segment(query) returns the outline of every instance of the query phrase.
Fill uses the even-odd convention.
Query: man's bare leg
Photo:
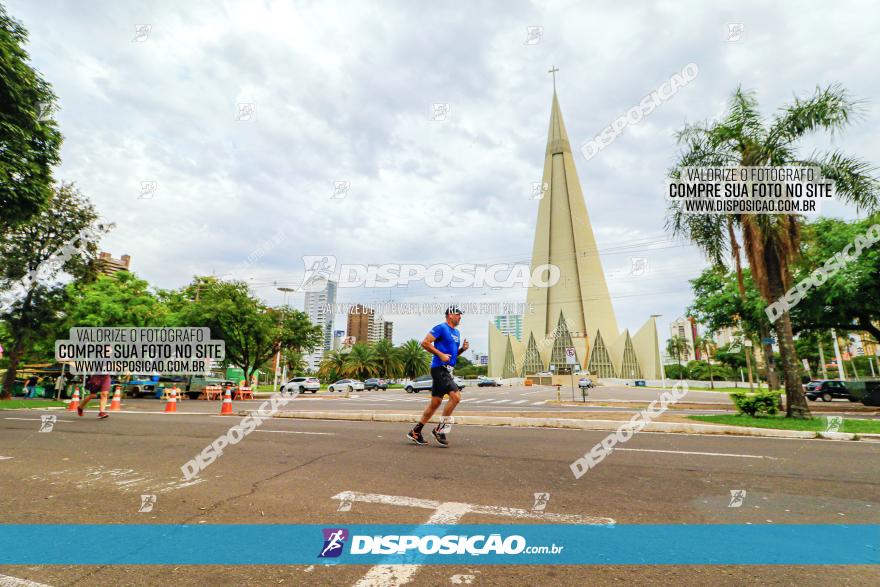
[[[105,413],[105,410],[108,399],[109,393],[108,391],[101,391],[100,394],[100,410],[99,408],[100,413]]]
[[[407,437],[418,444],[427,444],[422,437],[421,434],[422,429],[429,421],[439,407],[442,402],[442,397],[436,397],[432,395],[429,403],[424,410],[421,418],[414,428],[407,433]]]
[[[449,392],[449,398],[443,411],[442,414],[443,417],[448,417],[452,415],[452,413],[460,401],[461,397],[460,392]]]
[[[83,399],[80,403],[77,409],[79,416],[82,416],[85,408],[89,401],[95,397],[95,394],[89,393]]]
[[[426,407],[420,420],[420,424],[424,425],[428,423],[433,415],[442,403],[442,397],[436,397],[432,396],[430,402]],[[445,409],[444,414],[445,416]]]

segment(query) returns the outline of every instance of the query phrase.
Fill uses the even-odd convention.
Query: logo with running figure
[[[307,255],[302,257],[305,269],[305,276],[299,290],[309,292],[316,292],[324,290],[327,286],[327,282],[334,274],[336,267],[336,257],[325,255]]]
[[[331,528],[322,530],[324,537],[323,548],[318,558],[332,558],[339,557],[343,551],[345,542],[349,536],[348,530],[343,528]]]

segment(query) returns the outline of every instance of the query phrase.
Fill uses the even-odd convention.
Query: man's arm
[[[429,332],[424,339],[421,344],[422,348],[423,348],[430,353],[436,355],[442,362],[446,363],[450,361],[451,359],[450,355],[443,353],[436,348],[433,343],[437,339],[434,335]]]
[[[458,353],[457,353],[459,356],[469,348],[469,343],[467,339],[464,339],[462,346],[458,349]]]

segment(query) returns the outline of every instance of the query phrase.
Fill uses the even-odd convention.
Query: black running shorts
[[[432,397],[441,397],[450,392],[459,391],[459,387],[454,381],[452,372],[445,366],[431,367],[432,383]]]

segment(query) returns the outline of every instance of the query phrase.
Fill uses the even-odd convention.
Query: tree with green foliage
[[[88,327],[164,327],[169,317],[169,310],[152,290],[147,282],[126,271],[120,271],[109,275],[101,275],[91,282],[73,282],[67,285],[67,300],[64,311],[68,328],[77,326]]]
[[[205,278],[197,278],[176,296],[171,296],[172,303],[170,320],[175,326],[206,327],[210,328],[212,338],[225,340],[226,362],[244,369],[245,379],[249,380],[254,371],[282,349],[288,349],[310,352],[322,342],[323,336],[320,326],[312,325],[305,313],[288,307],[270,308],[250,293],[246,283],[237,281],[224,282],[216,280],[207,288]]]
[[[399,347],[400,355],[400,360],[403,366],[403,376],[409,378],[414,378],[427,373],[429,369],[431,361],[431,357],[421,346],[420,342],[412,338]]]
[[[392,342],[386,339],[382,339],[374,344],[373,347],[378,373],[383,377],[391,379],[400,377],[403,371],[403,365],[399,357],[399,350],[393,346]]]
[[[54,191],[53,168],[59,163],[62,138],[53,116],[57,99],[50,86],[32,66],[25,48],[29,34],[21,24],[9,16],[4,6],[0,3],[0,230],[6,230],[30,220],[48,205]]]
[[[319,366],[318,372],[319,376],[328,379],[332,382],[337,380],[344,376],[343,374],[346,368],[346,354],[339,350],[333,350],[325,353],[322,361]]]
[[[714,342],[711,337],[707,335],[708,336],[697,336],[694,343],[695,348],[705,352],[706,358],[706,366],[708,370],[708,379],[710,382],[710,388],[714,390],[714,380],[712,372],[711,355],[711,347],[714,346]]]
[[[880,302],[880,242],[871,247],[864,248],[859,256],[846,262],[840,269],[819,286],[810,289],[791,311],[793,329],[799,336],[809,332],[827,331],[833,328],[842,332],[860,330],[867,332],[880,341]],[[863,237],[871,226],[880,224],[880,213],[865,219],[852,222],[829,218],[822,218],[804,225],[800,255],[792,275],[794,284],[808,277],[817,267],[821,267],[830,259],[848,247],[859,237]]]
[[[688,356],[691,350],[690,345],[686,339],[678,335],[674,335],[667,340],[666,351],[668,355],[676,357],[679,369],[679,378],[683,379],[682,375],[684,372],[681,359],[683,355]]]
[[[375,351],[372,345],[365,343],[355,343],[347,354],[344,366],[344,376],[361,380],[379,375],[379,365]]]
[[[48,206],[27,222],[0,232],[0,291],[9,295],[8,304],[0,304],[0,321],[4,322],[10,337],[8,366],[3,383],[3,397],[9,397],[13,388],[18,365],[27,352],[47,336],[52,337],[59,331],[59,314],[64,306],[65,288],[56,285],[56,278],[63,273],[76,279],[87,280],[94,276],[98,248],[97,238],[107,227],[97,225],[97,215],[92,204],[71,184],[64,184],[53,191]]]
[[[687,166],[775,166],[792,165],[819,168],[823,176],[835,182],[837,198],[869,211],[880,209],[880,183],[872,175],[874,168],[866,162],[838,151],[803,156],[798,153],[798,143],[807,135],[817,131],[835,132],[844,128],[860,112],[860,106],[840,85],[832,85],[824,89],[818,88],[813,95],[805,99],[797,98],[770,121],[763,119],[754,95],[737,87],[723,120],[709,125],[686,126],[677,136],[685,148],[674,168],[673,176]],[[733,236],[734,223],[741,232],[743,244],[756,285],[767,304],[778,301],[792,285],[792,268],[798,256],[802,218],[793,214],[746,214],[714,219],[707,215],[692,221],[686,218],[679,202],[670,206],[669,226],[675,233],[685,236],[704,249],[713,261],[721,260],[733,243],[718,237],[726,231]],[[787,402],[787,417],[810,418],[810,412],[798,377],[799,363],[794,345],[790,314],[786,309],[775,323],[784,373]]]

